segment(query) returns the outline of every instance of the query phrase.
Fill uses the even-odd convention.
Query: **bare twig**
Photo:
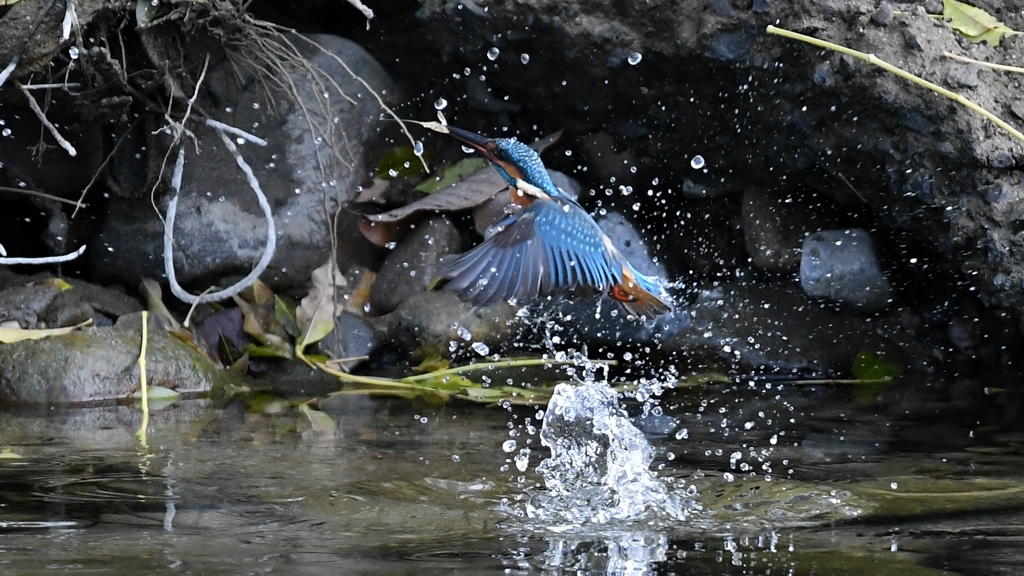
[[[28,195],[71,205],[85,207],[85,204],[38,191],[11,187],[4,186],[0,186],[0,192],[5,192]]]
[[[973,64],[997,70],[1016,73],[1024,73],[1024,67],[1018,67],[986,62],[970,58],[965,56],[957,55],[944,50],[943,55],[949,58],[959,61]]]
[[[0,257],[0,265],[19,265],[23,264],[34,265],[40,265],[65,262],[73,260],[79,256],[85,251],[86,247],[84,245],[76,251],[69,254],[49,257],[27,258],[21,258],[15,257],[11,258],[5,257]]]
[[[76,204],[76,208],[69,219],[75,219],[79,210],[87,205],[83,202],[86,195],[99,179],[104,172],[107,166],[129,134],[134,130],[135,126],[139,121],[138,117],[118,140],[113,148],[94,173],[89,182],[83,189]]]
[[[56,128],[49,120],[29,91],[19,82],[15,83],[25,96],[28,102],[30,107],[40,121],[49,131],[58,143],[69,155],[73,157],[77,156],[77,151],[72,144],[63,137]]]

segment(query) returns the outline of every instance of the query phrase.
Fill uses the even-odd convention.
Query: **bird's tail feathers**
[[[610,296],[621,304],[631,315],[655,318],[659,315],[672,311],[675,303],[658,279],[640,273],[624,261],[622,279],[609,290]]]

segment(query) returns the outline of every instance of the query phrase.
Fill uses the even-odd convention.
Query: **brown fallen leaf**
[[[296,354],[301,356],[305,347],[319,341],[333,330],[336,316],[343,311],[343,304],[335,299],[337,288],[345,286],[346,281],[332,259],[328,262],[314,270],[311,277],[313,285],[309,293],[301,302],[296,311],[296,318],[301,335],[296,344]]]

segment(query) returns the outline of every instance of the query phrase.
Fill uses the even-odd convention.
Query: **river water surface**
[[[730,385],[710,385],[667,393],[656,403],[623,402],[621,410],[599,381],[562,387],[552,407],[431,406],[402,399],[344,396],[321,404],[337,425],[336,431],[319,429],[283,402],[183,400],[155,413],[144,445],[135,436],[140,410],[130,406],[3,412],[0,429],[0,571],[4,574],[705,574],[1019,574],[1024,564],[1024,468],[1015,400],[1006,395],[957,397],[955,384],[910,380],[867,395],[843,386],[811,386],[749,381]]]

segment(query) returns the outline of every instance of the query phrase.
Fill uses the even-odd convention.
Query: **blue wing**
[[[610,255],[605,246],[603,233],[585,211],[572,201],[535,201],[517,214],[505,228],[480,245],[448,262],[443,266],[440,277],[448,280],[445,289],[458,292],[461,298],[478,305],[488,305],[513,298],[521,301],[550,293],[560,288],[580,285],[602,290],[609,288],[621,280],[623,272],[622,265]]]

